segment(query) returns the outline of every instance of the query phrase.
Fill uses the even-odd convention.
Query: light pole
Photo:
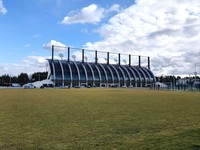
[[[74,60],[75,62],[76,60],[76,56],[74,55],[72,55],[72,57]]]

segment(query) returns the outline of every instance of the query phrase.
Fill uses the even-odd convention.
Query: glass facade
[[[61,60],[54,60],[48,59],[49,67],[49,71],[48,78],[55,82],[55,86],[86,86],[107,87],[141,87],[152,86],[155,82],[155,78],[153,74],[149,69],[145,67],[131,66],[127,65],[109,64],[94,63],[80,62]]]

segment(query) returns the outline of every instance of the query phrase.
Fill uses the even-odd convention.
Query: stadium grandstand
[[[55,87],[66,87],[64,86],[73,87],[117,87],[153,87],[156,81],[154,75],[150,69],[150,59],[148,56],[148,66],[141,66],[141,56],[138,56],[138,65],[131,65],[131,55],[128,55],[128,64],[121,64],[121,55],[122,54],[118,53],[118,59],[116,64],[110,64],[110,53],[106,51],[106,63],[98,62],[98,51],[94,51],[95,55],[94,56],[94,62],[87,62],[85,59],[85,51],[87,50],[82,49],[81,52],[82,59],[79,61],[74,60],[70,60],[70,47],[67,48],[68,54],[68,58],[64,60],[65,59],[55,59],[54,56],[55,47],[52,45],[52,59],[47,59],[49,68],[48,75],[48,79],[52,81]],[[62,55],[59,57],[63,57]]]

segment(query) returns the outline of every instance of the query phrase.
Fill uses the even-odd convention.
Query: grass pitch
[[[145,149],[159,149],[178,150],[183,149],[200,150],[200,92],[193,93],[191,92],[155,91],[145,90],[119,89],[43,89],[23,90],[25,89],[13,90],[9,90],[5,89],[0,91],[0,149],[10,150],[23,149],[49,150],[72,149],[110,150]]]

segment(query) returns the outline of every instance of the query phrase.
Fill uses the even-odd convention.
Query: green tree
[[[6,75],[1,76],[0,80],[1,82],[0,81],[1,86],[9,86],[11,83],[11,78],[8,74],[4,74]]]
[[[40,81],[46,79],[47,79],[47,72],[35,72],[37,73],[33,73],[32,77],[32,81]]]
[[[21,73],[18,77],[18,83],[21,84],[25,84],[29,82],[29,78],[27,74],[25,73]]]

